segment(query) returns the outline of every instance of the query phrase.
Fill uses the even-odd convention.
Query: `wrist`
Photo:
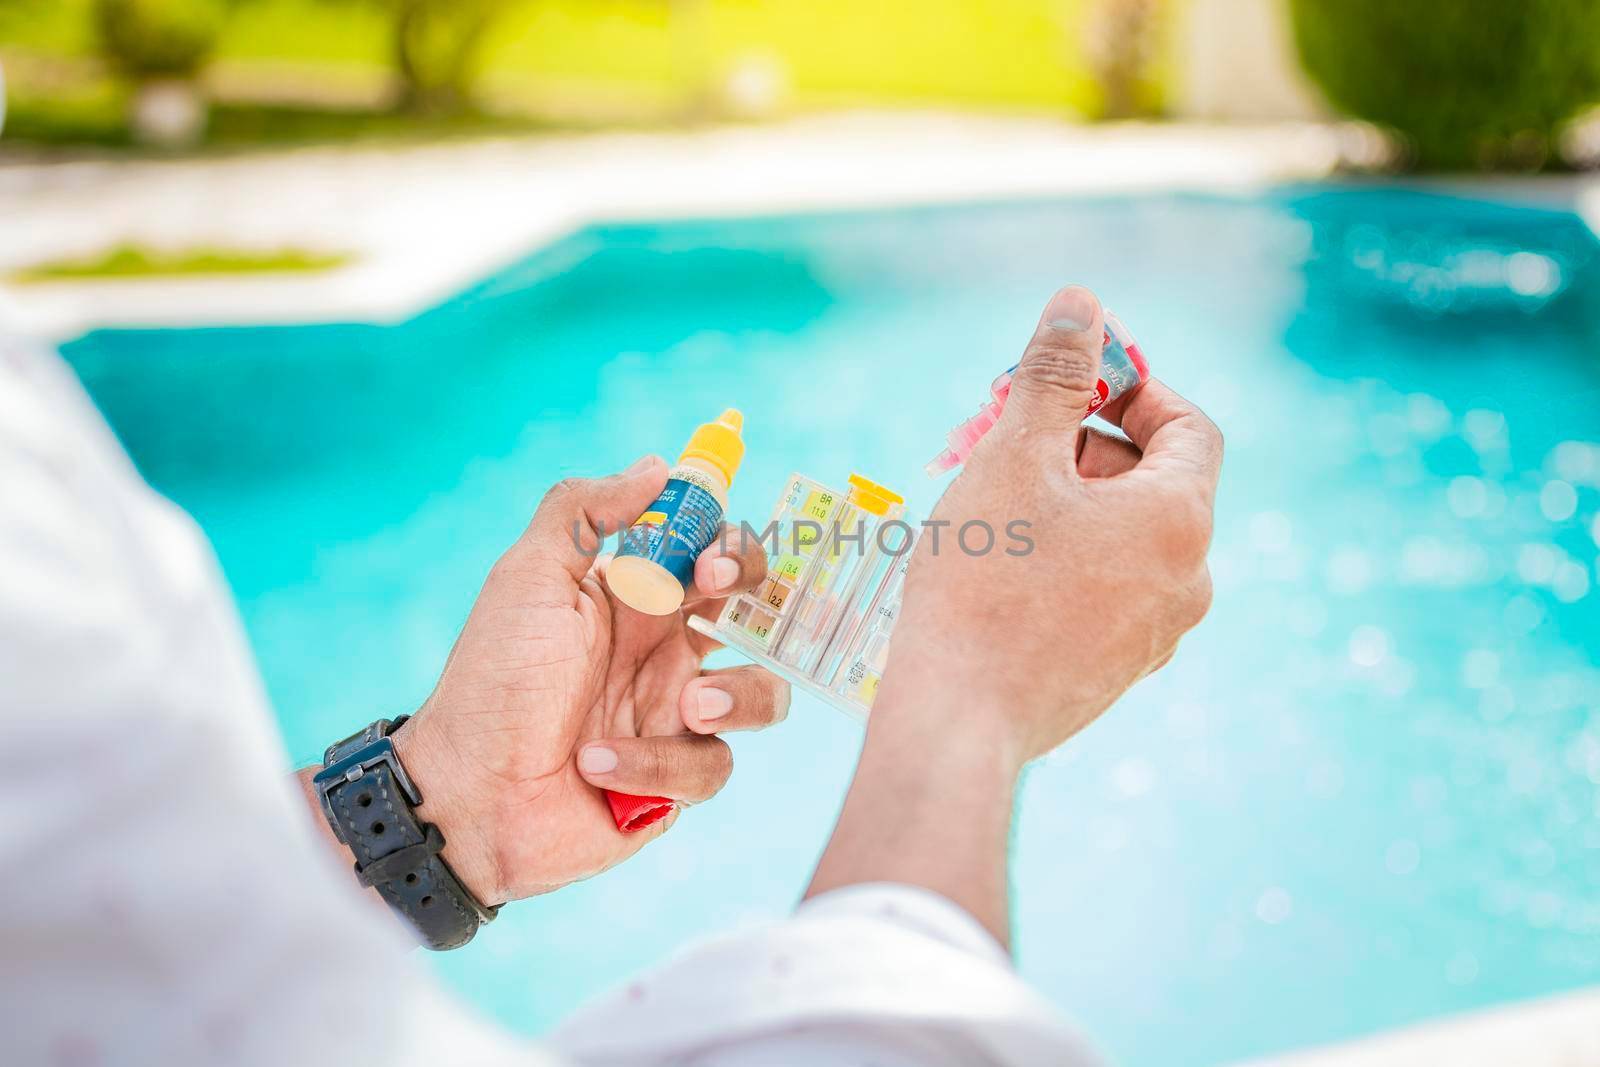
[[[952,679],[915,664],[890,664],[869,718],[867,747],[893,748],[902,760],[926,766],[938,766],[961,775],[964,780],[980,781],[986,784],[1013,783],[1030,756],[1016,721],[1016,711],[999,692],[975,679]]]
[[[979,702],[919,700],[909,696],[888,701],[875,700],[862,757],[862,765],[870,765],[879,773],[898,778],[909,795],[948,793],[956,782],[967,796],[1002,796],[1008,799],[1026,761],[996,710]]]
[[[1005,727],[1006,717],[979,692],[962,697],[959,690],[934,691],[921,685],[891,685],[887,675],[870,717],[866,743],[833,838],[820,861],[808,897],[848,884],[883,881],[921,886],[942,895],[975,916],[1004,944],[1008,941],[1006,852],[1021,750]]]
[[[480,815],[482,808],[473,801],[469,788],[470,776],[445,739],[432,728],[428,717],[420,714],[408,720],[391,736],[399,759],[423,800],[416,810],[421,819],[438,827],[446,843],[440,855],[458,880],[482,906],[493,908],[507,901],[508,895],[504,890],[497,855]]]

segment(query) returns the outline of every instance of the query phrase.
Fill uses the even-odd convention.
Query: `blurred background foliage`
[[[184,0],[175,4],[172,0],[96,0],[93,9],[95,36],[101,56],[112,69],[130,78],[190,77],[201,69],[218,42],[226,24],[227,8],[224,0]]]
[[[1402,136],[1409,161],[1427,169],[1538,169],[1554,159],[1563,124],[1600,97],[1600,0],[1450,0],[1446,3],[1424,3],[1413,0],[1290,0],[1295,37],[1307,71],[1339,110],[1388,126]]]
[[[1561,139],[1570,121],[1600,99],[1600,0],[922,0],[249,0],[0,0],[0,57],[10,81],[7,141],[49,146],[214,146],[762,118],[819,107],[934,106],[1042,111],[1080,119],[1156,118],[1183,108],[1183,80],[1194,42],[1210,35],[1212,71],[1250,64],[1251,33],[1233,21],[1247,14],[1280,26],[1279,62],[1290,72],[1300,63],[1333,111],[1370,122],[1396,135],[1391,166],[1532,170],[1565,165]]]
[[[208,137],[217,142],[500,123],[598,125],[762,116],[782,110],[870,104],[949,104],[1044,109],[1085,115],[1159,113],[1161,0],[879,0],[461,0],[0,0],[0,53],[12,82],[8,139],[121,144],[137,137],[125,120],[142,85],[158,74],[196,75],[211,110]],[[1089,62],[1084,42],[1097,35],[1117,42]]]

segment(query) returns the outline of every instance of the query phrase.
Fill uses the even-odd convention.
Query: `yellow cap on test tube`
[[[850,487],[849,498],[850,502],[874,515],[881,517],[886,516],[892,508],[904,502],[903,497],[857,473],[852,473],[847,480]]]

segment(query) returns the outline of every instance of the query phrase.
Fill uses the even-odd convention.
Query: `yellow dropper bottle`
[[[728,408],[714,422],[703,424],[692,434],[659,497],[630,527],[606,572],[607,584],[621,602],[646,614],[667,615],[679,609],[693,577],[695,559],[715,540],[722,527],[728,493],[746,449],[741,436],[743,417],[738,409]]]

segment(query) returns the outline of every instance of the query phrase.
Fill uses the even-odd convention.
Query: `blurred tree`
[[[220,38],[227,16],[227,0],[94,0],[94,18],[97,40],[104,60],[112,70],[132,83],[134,91],[130,101],[129,123],[135,138],[143,142],[170,145],[193,143],[204,130],[208,104],[197,78]]]
[[[461,112],[472,106],[474,84],[480,69],[483,42],[498,15],[514,0],[378,0],[391,11],[390,53],[398,81],[398,106],[403,110],[420,113],[447,114]]]
[[[1095,117],[1114,120],[1158,115],[1161,110],[1161,82],[1154,68],[1158,58],[1162,0],[1097,0],[1088,12],[1086,60],[1100,91],[1100,103]]]
[[[1600,0],[1290,0],[1294,34],[1305,68],[1337,109],[1391,128],[1402,137],[1413,166],[1448,169],[1467,167],[1537,169],[1552,161],[1560,125],[1600,97]]]

